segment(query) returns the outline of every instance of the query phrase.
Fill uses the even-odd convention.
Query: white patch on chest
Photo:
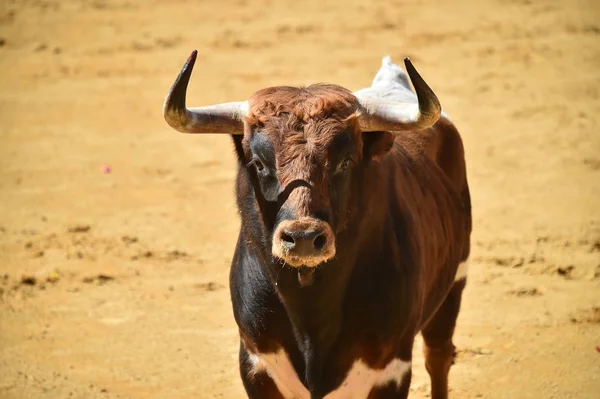
[[[453,281],[458,281],[466,278],[468,274],[469,265],[468,261],[465,261],[460,263],[457,271],[455,276],[455,280]]]
[[[324,399],[335,399],[350,398],[365,399],[374,387],[382,387],[392,382],[400,385],[405,375],[410,371],[411,363],[394,358],[384,369],[370,369],[360,358],[352,366],[341,385],[333,391],[325,395]],[[287,399],[310,399],[310,393],[298,377],[285,351],[281,349],[276,353],[268,354],[250,355],[250,360],[253,365],[253,373],[266,372],[272,378],[280,392]]]

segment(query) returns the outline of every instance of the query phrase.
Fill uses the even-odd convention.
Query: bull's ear
[[[363,159],[367,160],[377,160],[388,152],[392,148],[394,140],[393,134],[388,131],[376,131],[372,132],[363,132]]]

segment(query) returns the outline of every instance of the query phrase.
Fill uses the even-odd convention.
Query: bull
[[[426,368],[431,380],[432,399],[445,399],[448,395],[448,376],[455,350],[452,338],[466,281],[466,267],[470,249],[471,208],[463,145],[460,134],[443,110],[436,96],[408,58],[404,58],[407,74],[386,56],[370,87],[354,92],[334,84],[316,84],[305,87],[280,86],[260,90],[244,101],[191,108],[186,107],[187,87],[197,55],[195,50],[182,68],[162,107],[167,124],[181,133],[222,133],[231,135],[238,162],[235,186],[241,224],[230,272],[230,291],[234,317],[239,329],[239,372],[249,398],[407,398],[411,379],[411,362],[415,335],[422,333]]]

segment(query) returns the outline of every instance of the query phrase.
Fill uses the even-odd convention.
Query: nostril
[[[326,242],[326,238],[324,234],[321,234],[314,239],[314,245],[315,249],[320,250],[325,246]]]
[[[295,244],[295,242],[294,238],[285,232],[282,232],[281,235],[281,240],[284,246],[290,249],[294,248]]]

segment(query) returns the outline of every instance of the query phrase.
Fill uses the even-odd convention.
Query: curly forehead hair
[[[299,125],[329,119],[344,123],[356,119],[359,115],[357,98],[348,90],[340,86],[327,84],[317,84],[306,87],[295,87],[283,86],[264,89],[257,92],[249,98],[250,109],[245,121],[252,125],[263,126],[274,117],[288,116],[287,125]]]

